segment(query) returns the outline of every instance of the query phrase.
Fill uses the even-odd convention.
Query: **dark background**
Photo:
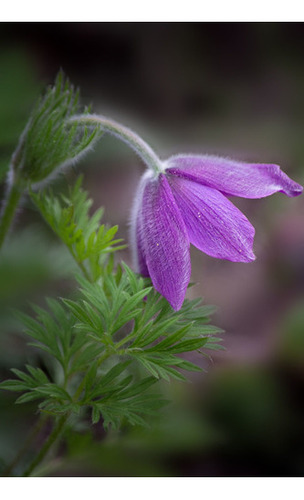
[[[249,161],[277,163],[294,180],[304,183],[304,64],[304,26],[300,23],[212,23],[174,24],[126,23],[24,24],[0,24],[0,173],[3,193],[6,168],[33,103],[46,84],[52,83],[60,67],[80,89],[83,103],[92,102],[94,111],[113,117],[132,127],[149,142],[163,158],[177,152],[214,153]],[[233,200],[256,227],[255,252],[258,258],[254,263],[240,264],[216,260],[192,249],[192,280],[198,284],[188,292],[192,297],[204,296],[206,303],[215,303],[219,309],[212,321],[225,330],[224,341],[226,351],[208,361],[197,359],[209,372],[192,378],[192,383],[165,385],[163,391],[173,399],[172,405],[152,426],[151,430],[126,429],[105,438],[101,427],[95,426],[92,436],[86,427],[80,428],[78,437],[68,436],[45,474],[62,475],[302,476],[304,471],[303,391],[304,387],[304,250],[303,197],[289,199],[280,193],[262,200]],[[61,295],[71,290],[71,264],[63,250],[49,233],[26,199],[0,263],[0,378],[7,378],[10,366],[21,367],[33,356],[9,310],[12,304],[22,309],[29,300],[43,303],[44,294]],[[95,151],[77,167],[85,175],[85,184],[94,200],[94,207],[105,206],[105,221],[120,225],[120,236],[127,239],[129,214],[135,188],[143,168],[138,158],[113,138],[105,137]],[[36,418],[33,405],[14,406],[12,396],[2,393],[0,397],[0,455],[3,460],[11,460]],[[124,250],[121,258],[130,263],[130,251]]]

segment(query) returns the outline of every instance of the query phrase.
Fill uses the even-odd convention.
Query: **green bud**
[[[31,185],[43,181],[60,168],[76,162],[81,157],[89,150],[102,133],[100,128],[97,124],[85,125],[77,120],[69,121],[73,117],[80,112],[79,102],[79,94],[60,71],[54,85],[48,88],[44,96],[39,99],[21,136],[16,150],[12,158],[9,183],[16,183],[22,186]],[[90,111],[86,108],[85,114]]]

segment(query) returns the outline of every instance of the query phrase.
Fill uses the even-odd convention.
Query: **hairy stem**
[[[39,452],[35,458],[26,470],[23,475],[25,477],[30,476],[34,470],[40,463],[45,457],[53,444],[59,438],[64,427],[68,419],[69,415],[61,416],[58,421],[57,425],[55,425],[51,433]]]
[[[82,114],[84,115],[77,115],[71,118],[70,121],[75,121],[89,124],[91,123],[99,125],[102,130],[115,136],[124,142],[138,154],[147,166],[157,174],[163,171],[163,166],[161,161],[152,149],[140,136],[130,129],[113,120],[100,115]]]
[[[20,189],[17,185],[13,184],[9,189],[8,194],[4,202],[1,215],[0,222],[0,248],[1,248],[12,222],[19,202],[22,195],[22,191]]]

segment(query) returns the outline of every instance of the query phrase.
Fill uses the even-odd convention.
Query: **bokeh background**
[[[140,23],[24,24],[0,24],[0,165],[1,197],[5,189],[4,179],[9,160],[35,99],[61,68],[81,90],[83,104],[92,102],[94,111],[114,117],[138,131],[163,158],[178,152],[213,153],[250,161],[278,163],[297,182],[304,183],[304,24],[241,23],[159,24]],[[192,248],[192,279],[198,284],[189,291],[192,297],[203,296],[205,301],[219,307],[212,321],[225,330],[224,343],[226,350],[206,361],[195,358],[208,372],[193,376],[190,384],[173,383],[162,388],[173,402],[148,430],[126,428],[106,436],[100,424],[90,431],[88,425],[81,426],[77,435],[70,433],[45,471],[45,475],[133,476],[302,476],[304,472],[304,217],[304,197],[289,199],[280,193],[262,200],[234,199],[235,204],[244,212],[256,228],[255,250],[257,261],[245,264],[215,260]],[[30,301],[44,304],[44,295],[68,295],[74,286],[71,276],[73,265],[65,251],[45,226],[26,198],[0,260],[0,377],[7,378],[11,367],[21,367],[36,355],[28,346],[10,307],[26,309]],[[94,201],[94,207],[105,206],[105,221],[119,225],[120,237],[127,238],[130,209],[135,188],[144,167],[139,159],[115,139],[105,136],[96,149],[74,170],[57,180],[56,186],[72,181],[80,171],[84,176],[84,182]],[[14,396],[2,392],[0,396],[0,461],[5,462],[12,459],[37,417],[33,404],[14,406]],[[127,248],[120,257],[130,263],[130,253]]]

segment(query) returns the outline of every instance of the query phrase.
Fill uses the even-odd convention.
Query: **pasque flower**
[[[145,276],[150,276],[154,286],[168,301],[175,310],[179,310],[182,306],[191,274],[190,253],[190,243],[210,256],[235,262],[250,262],[256,258],[253,252],[254,228],[241,211],[233,205],[227,196],[237,196],[245,198],[262,198],[280,191],[291,197],[301,194],[303,188],[287,176],[276,164],[249,164],[212,156],[176,155],[163,163],[163,169],[156,173],[150,170],[145,173],[139,185],[132,215],[132,241],[137,270]]]
[[[278,165],[246,163],[214,156],[186,155],[171,156],[166,162],[161,161],[148,144],[133,131],[111,119],[98,115],[81,115],[74,118],[79,122],[98,124],[101,130],[117,137],[134,149],[148,167],[140,182],[134,202],[131,219],[131,247],[133,251],[136,270],[145,276],[150,276],[155,289],[163,295],[175,310],[179,310],[184,300],[191,273],[190,252],[190,243],[210,256],[235,262],[250,262],[256,258],[253,252],[254,228],[245,216],[233,204],[227,196],[237,196],[245,198],[262,198],[277,192],[282,192],[291,197],[301,194],[303,188],[287,176]]]

